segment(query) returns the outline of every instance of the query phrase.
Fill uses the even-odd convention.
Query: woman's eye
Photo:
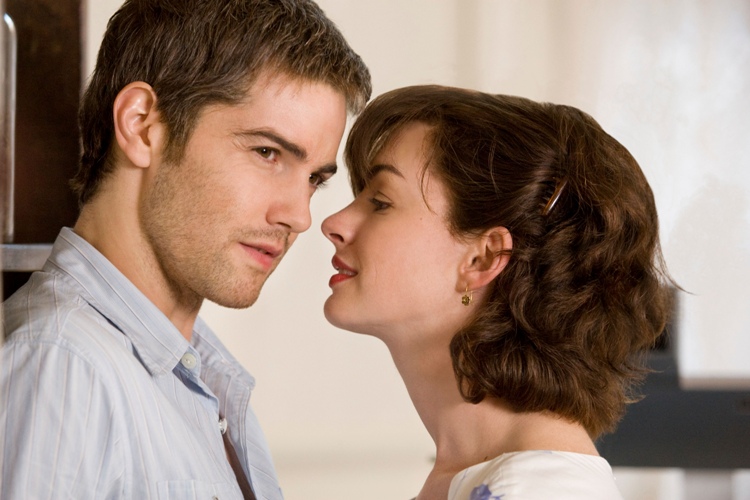
[[[374,209],[374,211],[381,211],[391,207],[390,203],[379,200],[376,198],[370,198],[369,200],[372,205],[373,205]]]

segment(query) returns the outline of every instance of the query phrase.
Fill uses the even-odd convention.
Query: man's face
[[[284,76],[261,77],[250,89],[245,100],[236,106],[214,105],[202,110],[179,164],[156,163],[150,185],[141,200],[141,223],[147,242],[153,250],[158,272],[162,273],[168,291],[178,303],[206,298],[226,307],[245,308],[255,303],[262,286],[299,233],[308,229],[311,222],[309,202],[317,187],[335,172],[336,153],[347,121],[345,97],[327,84],[301,81]]]

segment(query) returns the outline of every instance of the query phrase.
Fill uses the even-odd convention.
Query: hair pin
[[[558,182],[554,191],[552,195],[543,209],[541,213],[543,216],[547,216],[554,207],[561,195],[567,183],[567,179],[562,179],[564,180]]]

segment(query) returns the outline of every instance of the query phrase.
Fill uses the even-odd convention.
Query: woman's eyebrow
[[[371,178],[376,176],[381,172],[385,171],[398,176],[398,177],[405,178],[403,174],[394,166],[389,164],[376,164],[371,168],[370,173]]]

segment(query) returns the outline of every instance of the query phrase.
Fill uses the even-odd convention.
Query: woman
[[[326,318],[337,327],[376,336],[386,343],[418,412],[437,447],[435,464],[417,499],[620,499],[610,467],[593,446],[597,436],[614,428],[643,373],[637,355],[652,346],[665,324],[670,302],[660,258],[657,215],[652,193],[640,168],[625,148],[604,132],[592,118],[575,108],[446,87],[422,86],[394,90],[373,101],[356,121],[344,151],[356,198],[348,207],[324,220],[322,230],[336,247],[332,293],[325,305]]]

